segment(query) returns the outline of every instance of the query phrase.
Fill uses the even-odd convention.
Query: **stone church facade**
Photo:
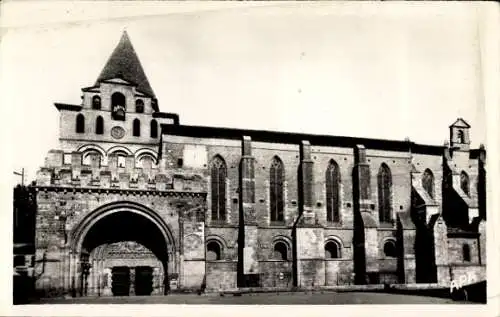
[[[36,179],[36,250],[35,263],[36,287],[41,290],[53,289],[78,296],[145,295],[166,294],[171,291],[224,291],[248,288],[289,289],[315,289],[357,284],[414,283],[449,285],[451,280],[467,273],[479,280],[486,279],[485,200],[485,148],[470,149],[470,126],[460,118],[449,127],[449,142],[442,146],[421,145],[410,141],[395,141],[180,125],[178,115],[162,112],[128,36],[125,32],[93,86],[82,89],[82,101],[78,105],[55,103],[60,115],[60,148],[49,151]]]

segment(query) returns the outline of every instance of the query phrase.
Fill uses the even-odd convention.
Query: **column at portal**
[[[106,245],[101,245],[98,253],[97,262],[98,271],[97,274],[97,296],[105,296],[106,290],[105,290],[107,283],[107,275],[105,269],[105,254],[107,245],[105,244]]]
[[[95,286],[94,280],[95,272],[96,270],[94,264],[96,264],[92,261],[93,262],[90,262],[87,279],[87,285],[86,296],[93,296],[93,290]]]
[[[130,290],[129,294],[132,296],[135,295],[135,267],[130,267]]]
[[[71,292],[73,297],[74,297],[78,296],[80,287],[78,280],[79,280],[79,267],[80,263],[79,262],[79,258],[77,254],[73,254],[71,258]]]
[[[63,294],[66,290],[65,286],[66,284],[66,274],[67,258],[65,250],[65,246],[61,247],[59,252],[60,256],[59,272],[60,280],[58,287],[60,290]]]
[[[182,289],[183,285],[184,275],[184,256],[182,251],[179,255],[179,273],[176,286],[178,289]],[[181,225],[183,225],[183,224],[181,221]],[[170,281],[169,279],[169,282],[171,285]],[[181,238],[182,240],[182,237]]]
[[[161,295],[161,290],[159,278],[160,278],[160,274],[159,269],[158,267],[154,267],[153,270],[153,290],[152,295]]]
[[[90,277],[88,294],[93,296],[97,295],[97,290],[98,286],[97,281],[97,277],[99,274],[99,272],[96,259],[93,259],[92,262]]]
[[[111,268],[107,267],[104,266],[104,260],[103,262],[103,275],[104,285],[102,289],[102,296],[111,296],[112,294],[112,273]]]
[[[64,284],[63,287],[64,291],[66,294],[71,292],[71,271],[72,259],[72,255],[71,250],[70,252],[68,248],[65,248],[63,252],[64,252],[64,257],[63,255],[64,260],[63,265],[63,276],[64,276],[63,280]]]
[[[68,264],[67,281],[67,288],[71,296],[74,296],[74,272],[75,274],[74,265],[74,256],[72,251],[70,249],[68,257],[68,261],[67,266]]]
[[[168,272],[164,272],[165,287],[167,291],[169,291],[174,290],[179,288],[178,283],[178,281],[182,279],[183,278],[182,265],[183,265],[181,257],[180,251],[179,249],[175,251],[175,260],[172,266],[172,268],[168,268]],[[177,279],[173,282],[172,283],[173,280],[171,276],[168,275],[171,273],[177,274]]]
[[[95,285],[94,292],[96,296],[100,296],[101,280],[102,271],[100,265],[101,261],[100,259],[96,259],[95,268]]]
[[[98,280],[97,285],[98,283],[97,294],[98,296],[102,296],[104,281],[104,276],[105,278],[104,272],[103,261],[104,260],[100,259],[98,261]]]

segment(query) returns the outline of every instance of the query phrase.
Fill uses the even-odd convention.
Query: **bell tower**
[[[136,167],[143,166],[143,153],[149,155],[148,160],[154,163],[158,161],[158,156],[161,139],[161,124],[178,123],[178,115],[160,112],[156,96],[145,73],[138,56],[126,31],[124,31],[117,45],[107,60],[93,85],[82,89],[82,101],[78,105],[55,103],[60,115],[60,146],[68,158],[65,162],[70,163],[69,155],[74,152],[81,152],[83,159],[83,165],[90,165],[89,155],[94,154],[101,158],[98,165],[107,165],[113,156],[118,156],[118,166],[126,166],[127,157]]]
[[[459,118],[449,127],[450,131],[450,142],[451,148],[460,151],[469,151],[470,145],[470,136],[469,134],[470,126],[463,118]]]
[[[56,105],[61,114],[61,133],[60,138],[62,142],[69,141],[73,144],[78,143],[82,146],[88,143],[97,144],[106,143],[121,143],[143,145],[159,142],[159,126],[164,121],[160,113],[156,96],[150,84],[134,48],[126,31],[124,31],[119,42],[108,59],[93,86],[82,88],[82,103],[78,105]],[[104,144],[100,147],[107,147]]]

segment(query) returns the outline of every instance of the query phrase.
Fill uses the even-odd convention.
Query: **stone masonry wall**
[[[124,168],[117,167],[115,158],[109,157],[107,166],[101,166],[93,160],[89,166],[82,165],[82,154],[73,151],[71,165],[64,161],[62,151],[49,151],[45,167],[40,170],[37,183],[40,190],[38,194],[39,212],[37,224],[37,256],[53,257],[55,262],[45,267],[45,275],[54,280],[53,285],[64,285],[60,277],[66,265],[65,252],[73,231],[83,218],[98,207],[114,202],[131,201],[155,211],[167,224],[182,247],[176,260],[175,271],[181,274],[179,284],[187,288],[200,288],[205,283],[208,288],[235,288],[238,271],[238,244],[243,243],[254,251],[246,256],[253,259],[244,272],[251,274],[260,273],[260,285],[268,287],[288,287],[291,279],[293,244],[292,226],[297,219],[301,208],[309,213],[297,230],[296,241],[299,286],[334,285],[353,282],[354,258],[353,238],[355,230],[364,230],[365,269],[369,272],[385,272],[384,280],[391,279],[401,264],[405,267],[405,280],[414,280],[414,252],[410,245],[414,235],[413,228],[405,228],[399,237],[396,233],[397,215],[411,212],[411,171],[414,167],[421,173],[427,168],[432,170],[434,177],[435,200],[440,204],[442,174],[439,166],[441,159],[437,156],[364,149],[364,170],[360,171],[360,192],[364,193],[359,202],[365,228],[354,228],[354,203],[353,182],[354,154],[353,149],[309,145],[307,141],[300,145],[248,141],[255,183],[253,200],[245,201],[253,206],[256,221],[252,228],[245,228],[247,241],[239,241],[239,225],[248,226],[240,218],[241,195],[240,164],[242,156],[242,141],[232,140],[167,136],[162,144],[163,156],[157,165],[135,167],[136,157],[128,157]],[[210,161],[218,155],[224,160],[227,170],[226,191],[227,215],[225,223],[211,223]],[[271,161],[276,156],[282,160],[285,169],[284,196],[284,223],[270,223],[269,169]],[[340,223],[326,223],[326,194],[325,173],[331,159],[340,167]],[[382,162],[390,167],[392,179],[392,224],[378,224],[378,197],[377,174]],[[437,258],[447,254],[448,259],[436,264],[441,267],[458,261],[463,239],[447,239],[445,227],[435,232]],[[401,240],[405,251],[402,261],[384,256],[383,244],[388,239]],[[189,220],[180,225],[179,204],[204,208],[204,219]],[[205,262],[205,248],[207,240],[217,240],[222,247],[222,260]],[[331,238],[341,242],[341,259],[325,261],[325,241]],[[273,245],[278,240],[285,241],[290,251],[286,261],[277,261],[273,257]],[[472,259],[470,267],[479,264],[479,240],[470,241]],[[304,191],[304,206],[300,207],[300,191]],[[300,159],[307,148],[306,162]],[[302,183],[298,182],[302,168]],[[451,245],[445,249],[443,242]],[[437,274],[445,274],[441,268]]]
[[[38,262],[45,265],[45,274],[52,282],[45,280],[45,286],[50,285],[54,287],[63,287],[62,283],[58,277],[64,275],[64,254],[67,254],[72,232],[76,229],[82,219],[92,211],[99,207],[115,202],[129,201],[137,203],[152,209],[159,214],[171,230],[174,238],[178,245],[179,224],[177,211],[175,206],[171,206],[169,200],[157,195],[152,196],[140,195],[127,195],[123,192],[119,193],[69,192],[39,191],[38,196],[39,211],[37,215],[37,224],[36,245],[37,251],[36,260],[40,261],[45,255],[47,262]],[[174,253],[171,258],[172,262],[176,262]],[[44,270],[41,266],[37,271]]]
[[[237,262],[233,261],[207,261],[206,266],[206,289],[210,291],[231,290],[236,289],[237,285]]]

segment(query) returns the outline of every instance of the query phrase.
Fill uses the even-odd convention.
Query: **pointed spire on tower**
[[[120,78],[135,84],[137,85],[137,90],[147,95],[152,98],[157,99],[151,87],[143,69],[139,59],[134,49],[126,30],[124,30],[120,41],[112,53],[96,81],[96,85],[102,81],[114,78]]]

